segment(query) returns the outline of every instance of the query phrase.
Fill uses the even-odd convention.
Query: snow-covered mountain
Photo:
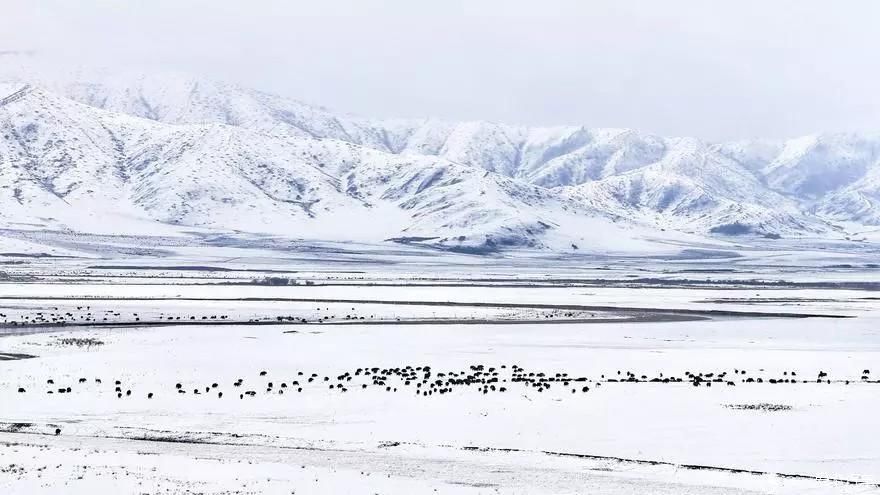
[[[480,252],[509,247],[574,249],[579,245],[602,251],[626,251],[634,247],[649,248],[650,237],[687,243],[687,236],[662,234],[648,226],[625,222],[556,191],[436,157],[394,154],[343,141],[302,136],[281,137],[236,126],[217,124],[167,124],[85,105],[37,87],[0,85],[6,97],[0,104],[0,221],[8,226],[27,225],[97,232],[130,232],[151,228],[146,223],[273,233],[293,238],[417,243],[452,250]]]
[[[368,120],[234,85],[180,75],[90,72],[51,78],[33,74],[16,78],[0,90],[0,125],[5,136],[0,149],[0,199],[6,221],[43,210],[57,216],[66,204],[92,212],[108,212],[174,224],[282,233],[296,237],[420,242],[449,248],[478,250],[503,246],[566,247],[589,244],[582,229],[610,229],[625,238],[668,238],[676,231],[702,236],[752,234],[793,237],[836,234],[844,228],[880,224],[880,136],[818,135],[784,141],[765,140],[710,144],[691,138],[667,138],[625,129],[595,129],[573,126],[538,128],[486,122],[446,122],[434,120]]]
[[[671,145],[660,160],[625,173],[582,184],[571,188],[573,196],[604,210],[621,212],[631,218],[642,218],[670,228],[732,235],[749,233],[797,235],[821,233],[828,228],[824,223],[801,212],[796,201],[766,187],[752,171],[697,140],[683,138]]]

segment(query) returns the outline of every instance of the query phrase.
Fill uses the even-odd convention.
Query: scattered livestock
[[[362,367],[336,374],[322,375],[300,371],[290,374],[298,378],[279,382],[267,380],[268,370],[255,372],[257,383],[261,381],[266,395],[286,396],[285,390],[296,391],[295,396],[308,389],[315,391],[321,389],[334,393],[346,393],[352,390],[368,391],[372,389],[385,393],[408,393],[424,398],[474,391],[481,395],[531,392],[544,395],[556,391],[572,394],[587,394],[601,387],[615,384],[686,385],[695,388],[710,388],[714,385],[730,387],[763,385],[856,384],[879,384],[880,380],[870,380],[870,371],[866,369],[857,374],[861,380],[833,379],[827,371],[819,370],[815,379],[804,378],[796,371],[784,370],[772,375],[759,376],[764,370],[753,373],[737,368],[731,373],[727,371],[685,371],[680,375],[659,373],[652,375],[625,370],[617,370],[607,376],[603,373],[599,378],[571,375],[565,372],[546,372],[529,370],[517,364],[505,364],[498,366],[475,364],[464,369],[439,371],[430,366]],[[218,400],[224,398],[223,380],[214,380],[204,384],[189,384],[193,396],[202,396],[214,391]],[[119,399],[133,396],[133,388],[122,389],[122,380],[116,379],[112,390]],[[77,378],[77,393],[101,391],[101,386],[89,386],[87,378]],[[56,386],[46,391],[47,395],[66,395],[74,392],[74,386]],[[257,387],[238,394],[240,399],[258,397]],[[179,395],[187,395],[185,380],[172,385]],[[244,377],[227,383],[234,387],[243,387]],[[45,381],[50,386],[66,380],[53,378]],[[26,387],[17,386],[18,394],[27,394]],[[146,394],[146,399],[153,399],[155,394],[151,391]],[[103,382],[96,377],[94,384],[99,385]],[[302,377],[308,378],[301,384]]]

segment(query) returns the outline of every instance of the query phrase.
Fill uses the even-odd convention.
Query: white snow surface
[[[357,493],[366,488],[384,493],[581,493],[878,493],[880,462],[874,440],[879,432],[870,412],[878,408],[877,384],[860,380],[864,369],[875,369],[880,349],[875,305],[860,291],[770,291],[760,309],[782,311],[794,300],[799,311],[851,315],[850,319],[717,319],[687,322],[462,325],[202,326],[64,329],[0,337],[0,353],[27,353],[38,357],[0,362],[0,466],[0,485],[18,493],[79,493],[138,492],[142,486],[216,493],[239,490],[261,493]],[[36,285],[2,285],[2,296],[175,296],[212,298],[255,296],[369,297],[388,300],[609,303],[669,308],[744,309],[749,305],[714,302],[719,298],[753,299],[754,290],[585,290],[574,288],[422,288],[413,294],[404,288],[312,288],[204,287]],[[358,375],[345,393],[326,387],[341,373],[361,367],[429,366],[436,373],[515,364],[529,371],[589,377],[573,393],[559,382],[545,392],[511,382],[509,392],[485,394],[465,386],[445,395],[419,396],[401,382],[389,381],[399,391],[387,391]],[[181,301],[132,303],[83,299],[64,302],[2,299],[2,311],[80,304],[123,312],[160,303],[167,312],[221,311],[233,314],[267,310],[266,303]],[[617,371],[680,377],[686,372],[728,372],[736,386],[693,387],[690,383],[601,383],[601,376],[617,378]],[[793,371],[805,384],[745,384],[745,377],[789,377]],[[104,344],[82,348],[62,344],[65,338],[93,338]],[[303,381],[303,392],[278,393],[281,382]],[[423,308],[401,305],[388,309],[399,315],[419,315]],[[773,411],[737,409],[760,403],[782,407]],[[133,395],[116,397],[114,380]],[[71,394],[46,394],[47,390],[70,386]],[[316,383],[306,383],[300,372],[319,374]],[[833,383],[815,383],[819,372],[826,372]],[[238,398],[244,389],[257,391],[255,397]],[[693,469],[691,465],[718,467],[720,471]],[[349,310],[336,304],[322,311]],[[813,478],[848,480],[853,485]],[[556,453],[599,457],[558,457]],[[243,377],[243,389],[232,385]]]

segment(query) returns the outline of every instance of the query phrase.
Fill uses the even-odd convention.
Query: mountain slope
[[[730,159],[724,157],[699,141],[686,139],[676,142],[659,162],[631,171],[571,188],[572,196],[599,208],[632,218],[653,219],[657,224],[678,230],[727,234],[757,233],[767,235],[792,235],[815,234],[828,230],[822,222],[801,212],[797,203],[765,187],[754,173]]]
[[[770,185],[777,190],[805,199],[813,200],[847,187],[864,178],[868,172],[880,166],[880,136],[871,137],[842,134],[808,136],[786,142],[779,154],[764,167],[763,173]]]
[[[0,220],[7,226],[27,225],[45,228],[68,228],[85,232],[158,230],[168,225],[277,234],[292,238],[381,242],[389,239],[460,251],[483,252],[516,247],[595,250],[612,253],[663,248],[648,238],[683,242],[699,240],[617,220],[554,191],[434,157],[392,154],[342,141],[304,137],[281,137],[227,125],[171,125],[97,109],[31,86],[18,98],[0,105],[0,206]],[[11,94],[21,88],[6,87],[3,94]]]
[[[722,147],[721,152],[756,172],[770,188],[796,201],[800,208],[828,221],[872,225],[880,224],[879,198],[880,186],[880,135],[830,134],[818,134],[776,143],[744,143]]]
[[[315,139],[350,143],[409,160],[426,157],[498,174],[522,183],[560,191],[564,197],[610,217],[626,216],[661,227],[700,233],[755,233],[791,235],[821,234],[837,230],[832,224],[874,224],[878,223],[872,177],[879,166],[880,136],[820,135],[785,141],[756,140],[725,143],[703,143],[687,138],[665,138],[626,129],[593,129],[575,126],[551,127],[527,127],[488,122],[446,122],[434,120],[370,120],[334,113],[322,108],[229,84],[173,74],[101,73],[90,72],[43,80],[55,90],[85,105],[177,126],[203,127],[211,123],[236,127],[281,140]],[[336,156],[322,152],[325,166],[335,167]]]
[[[813,211],[825,218],[840,222],[852,222],[863,225],[876,226],[880,225],[880,167],[875,164],[859,179],[844,187],[824,196],[813,206]]]

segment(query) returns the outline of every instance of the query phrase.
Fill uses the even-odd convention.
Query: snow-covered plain
[[[353,265],[302,261],[295,271],[271,251],[239,249],[236,256],[193,259],[184,247],[173,258],[76,259],[15,258],[0,289],[0,311],[10,319],[52,313],[111,315],[108,326],[58,327],[7,324],[0,332],[0,488],[10,493],[130,493],[181,492],[230,493],[880,493],[880,454],[875,446],[880,430],[872,412],[880,408],[880,328],[871,270],[856,257],[829,269],[828,261],[791,255],[792,266],[773,267],[758,254],[722,272],[711,271],[703,261],[651,260],[630,264],[597,259],[579,269],[571,259],[540,275],[533,260],[487,259],[482,270],[468,269],[469,256],[449,255],[422,274],[416,264]],[[311,323],[248,324],[248,319],[294,315]],[[266,286],[251,281],[273,275],[297,279],[300,285]],[[339,325],[316,323],[319,318],[344,319],[347,313],[367,318]],[[690,317],[667,322],[653,311],[686,312]],[[184,317],[162,327],[150,324],[169,315]],[[144,325],[115,326],[114,319],[130,323],[136,312]],[[221,314],[241,325],[200,319]],[[448,381],[477,373],[475,380],[461,384]],[[847,318],[791,318],[794,313]],[[413,260],[405,250],[386,259]],[[632,322],[632,310],[645,317]]]
[[[822,134],[784,141],[719,143],[655,136],[628,129],[534,128],[488,122],[388,121],[354,117],[234,85],[177,75],[83,73],[58,78],[6,63],[0,76],[0,493],[592,493],[609,494],[880,493],[880,427],[873,417],[880,408],[880,215],[880,136]]]

